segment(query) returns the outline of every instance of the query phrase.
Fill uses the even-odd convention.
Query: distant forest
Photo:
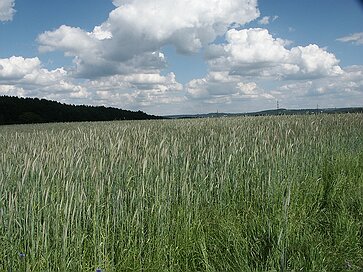
[[[88,121],[100,121],[125,120],[161,119],[161,117],[149,115],[141,111],[131,111],[101,106],[70,105],[48,100],[35,98],[23,98],[7,96],[0,96],[0,125],[11,124],[47,123],[54,122],[65,122]]]

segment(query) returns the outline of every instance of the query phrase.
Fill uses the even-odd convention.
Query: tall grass
[[[95,271],[99,267],[104,271],[363,271],[363,114],[351,115],[333,115],[268,117],[252,117],[217,119],[59,124],[0,127],[0,271]]]

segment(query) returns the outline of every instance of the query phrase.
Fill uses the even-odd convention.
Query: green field
[[[141,121],[2,126],[0,132],[0,271],[95,271],[98,266],[104,271],[343,271],[363,271],[363,114],[346,114],[339,115],[252,117],[188,120]]]

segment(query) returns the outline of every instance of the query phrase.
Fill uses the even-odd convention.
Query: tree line
[[[74,105],[64,104],[59,102],[35,98],[22,98],[10,96],[0,96],[0,125],[11,124],[47,123],[54,122],[100,121],[123,120],[134,120],[157,119],[161,119],[161,117],[147,114],[141,111],[131,111],[108,107],[100,106]]]

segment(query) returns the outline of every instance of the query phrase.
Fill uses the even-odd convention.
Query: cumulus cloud
[[[290,106],[307,104],[311,97],[323,97],[332,100],[350,96],[350,101],[363,103],[363,66],[353,66],[343,69],[339,65],[339,60],[331,53],[315,44],[293,47],[290,41],[273,37],[265,28],[240,29],[245,24],[260,17],[256,0],[213,0],[209,1],[169,0],[113,0],[115,8],[109,15],[107,20],[89,31],[76,27],[63,25],[56,29],[40,34],[37,39],[40,52],[62,51],[67,56],[73,59],[72,67],[51,70],[45,69],[38,58],[11,57],[6,59],[0,59],[0,94],[43,97],[64,102],[114,106],[134,110],[142,110],[156,114],[214,111],[218,109],[237,112],[275,107],[276,99],[286,102]],[[162,51],[164,45],[173,45],[181,54],[192,54],[206,47],[207,75],[193,80],[183,86],[177,81],[174,73],[163,74],[163,70],[167,65],[167,60]],[[259,24],[266,25],[276,20],[279,16],[266,16],[259,19]],[[341,41],[358,43],[360,38],[357,32],[351,37],[340,38]],[[225,36],[225,42],[221,44],[213,43],[218,36]]]
[[[177,82],[174,74],[170,73],[166,75],[161,75],[158,73],[153,73],[151,74],[139,74],[117,75],[99,78],[88,82],[88,88],[94,90],[92,99],[96,103],[111,105],[135,110],[140,108],[145,109],[149,107],[154,107],[156,108],[164,104],[168,105],[178,103],[184,101],[183,86]]]
[[[265,29],[255,28],[256,29],[229,30],[226,35],[226,43],[218,45],[211,45],[207,52],[208,62],[212,71],[227,71],[231,74],[236,74],[246,76],[255,76],[268,77],[280,79],[285,79],[312,78],[338,75],[343,72],[334,54],[330,53],[314,44],[303,47],[299,46],[288,49],[289,41],[275,38]]]
[[[38,36],[38,42],[40,43],[39,50],[42,52],[47,52],[57,50],[57,49],[65,52],[66,55],[71,56],[80,55],[88,51],[92,51],[92,53],[95,53],[97,48],[97,35],[91,35],[94,33],[89,33],[79,28],[63,25],[54,31],[48,31]]]
[[[13,56],[9,58],[0,59],[0,81],[1,93],[3,94],[22,95],[46,97],[50,98],[65,95],[72,98],[85,98],[88,94],[86,88],[74,82],[63,68],[60,68],[50,71],[42,67],[40,60],[37,57],[33,58],[26,58]]]
[[[40,65],[40,60],[37,58],[30,58],[26,59],[22,57],[20,57],[12,56],[12,57],[4,59],[0,59],[0,80],[8,80],[6,81],[18,80],[24,78],[25,76],[30,74],[37,69],[39,69]]]
[[[164,55],[160,50],[164,45],[173,45],[180,54],[192,54],[214,41],[218,35],[223,35],[231,25],[235,27],[241,26],[259,17],[259,11],[257,7],[257,0],[224,0],[200,1],[178,0],[174,1],[164,0],[151,1],[147,0],[114,0],[115,9],[110,13],[106,21],[89,32],[79,28],[64,25],[54,30],[44,32],[38,36],[39,52],[63,51],[65,55],[73,58],[74,68],[67,70],[68,76],[87,79],[84,85],[92,94],[89,101],[96,104],[101,103],[133,109],[145,109],[149,107],[162,108],[178,105],[187,100],[187,96],[181,84],[177,82],[173,72],[162,76],[162,71],[166,66],[167,61]]]
[[[63,26],[53,31],[48,31],[38,36],[39,51],[45,52],[59,50],[64,52],[66,56],[74,57],[76,65],[75,73],[83,77],[90,78],[97,76],[94,68],[97,67],[97,71],[103,71],[99,76],[103,76],[119,74],[132,70],[130,63],[142,64],[147,67],[159,65],[159,69],[164,67],[163,57],[155,60],[161,47],[167,44],[173,44],[179,52],[187,54],[196,52],[203,47],[214,41],[217,36],[224,34],[228,27],[233,24],[238,27],[259,17],[259,12],[257,5],[257,0],[224,0],[200,1],[178,0],[174,1],[164,0],[153,1],[145,0],[129,0],[127,1],[112,1],[117,6],[110,14],[106,22],[94,28],[90,33],[79,28]]]
[[[345,68],[343,73],[335,77],[331,77],[321,78],[303,81],[297,81],[283,84],[271,91],[280,101],[284,101],[285,107],[294,108],[309,107],[311,108],[318,104],[322,107],[338,107],[361,106],[363,102],[363,66],[351,66]]]
[[[339,75],[331,77],[322,77],[303,80],[291,80],[275,81],[272,85],[270,80],[265,78],[248,77],[237,75],[230,75],[227,71],[221,72],[209,72],[207,76],[199,79],[195,79],[189,82],[185,87],[189,103],[194,106],[193,111],[198,113],[198,110],[207,111],[226,110],[230,112],[241,112],[275,108],[277,99],[280,103],[280,107],[291,108],[315,108],[317,103],[322,107],[334,107],[361,106],[363,102],[363,66],[351,66],[346,68]]]
[[[49,31],[39,35],[38,40],[40,44],[39,50],[42,52],[48,52],[56,50],[60,50],[64,51],[66,56],[74,57],[75,69],[71,72],[75,76],[89,78],[99,77],[120,74],[125,74],[139,72],[147,73],[156,69],[160,69],[164,68],[166,64],[165,57],[162,53],[157,51],[151,52],[140,52],[140,54],[131,56],[121,60],[108,56],[109,52],[106,48],[105,40],[111,40],[113,36],[110,32],[103,30],[99,27],[95,27],[94,32],[86,32],[80,29],[63,25],[55,31]],[[120,55],[125,54],[126,56],[130,52],[124,51],[120,48]]]
[[[263,88],[256,82],[251,79],[242,77],[238,75],[231,75],[226,72],[209,72],[205,78],[195,79],[186,84],[185,89],[191,111],[196,113],[201,112],[214,112],[218,110],[222,112],[243,112],[261,109],[271,108],[275,102],[275,97]]]
[[[240,100],[242,99],[247,100],[260,98],[261,99],[273,99],[273,97],[264,90],[258,86],[256,82],[251,81],[238,75],[231,75],[224,71],[225,72],[209,72],[205,78],[195,79],[189,82],[185,87],[187,92],[188,97],[193,99],[202,100],[207,103],[215,103],[222,100],[229,104],[234,100]]]
[[[358,45],[363,45],[363,32],[358,32],[360,33],[355,33],[350,35],[339,38],[336,40],[343,42],[349,42]]]
[[[100,77],[92,80],[80,80],[75,78],[67,71],[63,68],[59,68],[54,70],[48,70],[43,67],[41,61],[37,58],[26,58],[13,56],[5,59],[0,59],[0,95],[10,95],[34,97],[38,97],[70,103],[76,103],[114,106],[134,110],[148,110],[153,113],[163,113],[157,109],[170,107],[171,104],[175,105],[180,104],[185,101],[185,97],[182,84],[178,83],[173,72],[162,76],[159,69],[150,70],[145,73],[139,71],[131,73]]]
[[[187,53],[195,52],[205,45],[213,41],[217,35],[223,34],[229,25],[233,23],[238,25],[242,25],[253,20],[259,16],[256,0],[214,0],[206,2],[200,1],[178,0],[174,1],[164,0],[153,1],[145,0],[135,0],[131,1],[114,1],[118,7],[110,13],[108,20],[100,26],[114,34],[114,40],[119,44],[135,53],[139,51],[154,51],[164,44],[169,43],[174,44],[179,51]],[[140,40],[145,42],[138,44]]]
[[[1,85],[0,83],[0,95],[18,96],[23,97],[25,96],[26,92],[23,88],[14,86],[12,85]]]
[[[15,12],[14,6],[15,4],[15,0],[1,0],[0,3],[0,21],[9,21],[13,19],[13,16]]]
[[[176,0],[178,1],[161,0],[157,1],[141,0],[135,0],[114,10],[110,15],[108,22],[111,26],[116,26],[119,31],[118,26],[123,25],[130,26],[134,33],[140,35],[145,35],[147,39],[160,43],[171,43],[175,45],[180,52],[195,52],[203,46],[214,40],[217,35],[224,33],[228,26],[232,23],[242,25],[258,17],[259,13],[257,9],[257,1],[239,0],[214,0],[206,2],[200,1]],[[120,29],[125,31],[125,28]]]
[[[266,108],[273,108],[277,99],[284,101],[290,105],[294,105],[292,98],[301,97],[300,101],[307,105],[312,96],[336,96],[339,91],[349,96],[361,92],[362,87],[360,83],[361,69],[344,70],[339,66],[339,62],[334,55],[316,45],[290,47],[291,42],[274,37],[265,29],[256,28],[256,29],[229,30],[226,34],[226,43],[210,45],[206,53],[210,72],[204,77],[190,81],[185,87],[189,100],[198,101],[202,104],[226,104],[233,111],[254,110],[247,103],[253,103],[255,107]],[[239,107],[244,104],[244,110]],[[270,88],[277,85],[278,87]]]

